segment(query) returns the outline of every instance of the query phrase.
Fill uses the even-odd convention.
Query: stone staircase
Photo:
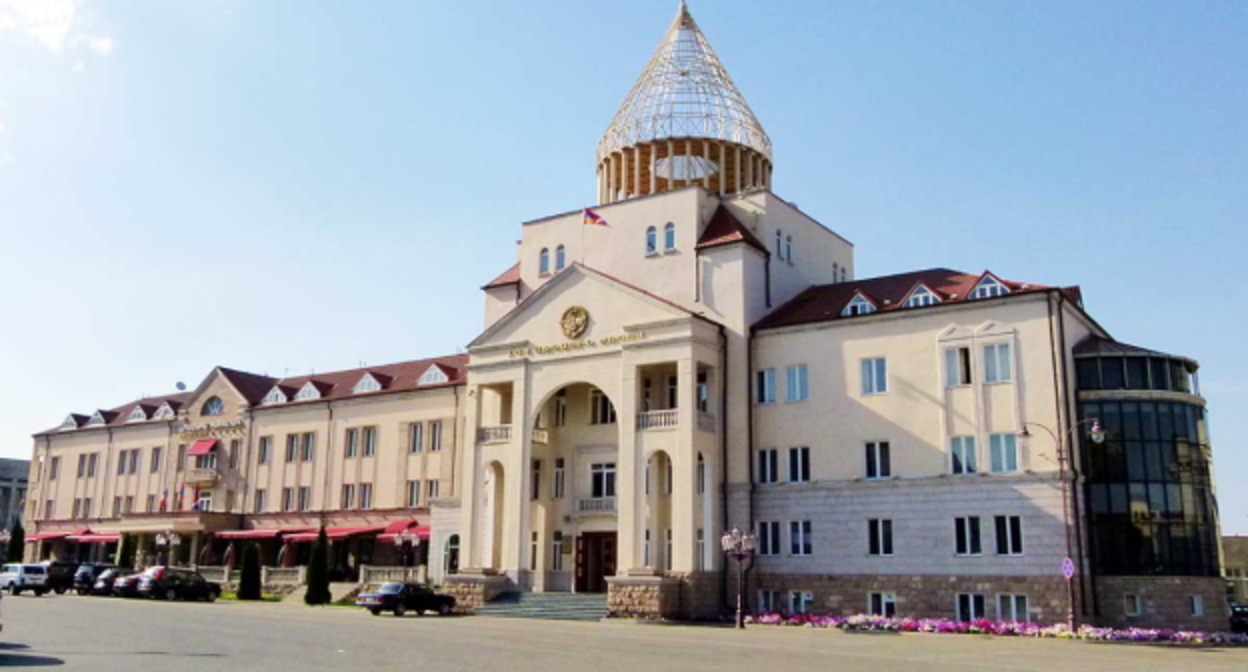
[[[599,621],[607,615],[607,596],[603,594],[543,593],[525,593],[504,593],[488,604],[473,610],[475,614],[483,616],[509,617],[572,621]]]

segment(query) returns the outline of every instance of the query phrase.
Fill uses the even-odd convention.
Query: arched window
[[[555,270],[557,271],[561,270],[565,267],[566,261],[565,247],[563,245],[559,245],[556,249],[555,258]]]
[[[778,229],[776,232],[775,251],[775,256],[783,260],[784,256],[782,244],[783,242],[783,236],[782,231]]]
[[[218,397],[215,396],[208,399],[201,408],[201,415],[206,416],[216,416],[223,415],[225,411],[225,406],[223,401]]]
[[[674,223],[668,222],[664,228],[664,247],[665,251],[674,251],[676,248],[676,231]]]
[[[649,226],[646,231],[646,245],[645,249],[647,255],[651,255],[657,253],[657,231],[655,226]]]
[[[445,546],[444,559],[444,574],[448,575],[457,574],[459,567],[459,552],[460,538],[458,534],[453,534],[448,539]]]
[[[550,261],[548,248],[542,248],[539,255],[539,275],[547,275],[550,271]]]
[[[791,235],[786,236],[785,247],[785,257],[787,261],[791,264],[793,262],[792,247],[792,239]]]

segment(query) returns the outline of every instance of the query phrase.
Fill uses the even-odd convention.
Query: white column
[[[696,361],[690,357],[678,361],[678,432],[679,440],[672,456],[674,481],[670,498],[670,517],[673,534],[673,547],[672,570],[679,572],[693,571],[696,566],[694,558],[697,526],[695,512],[696,488],[696,453],[694,443],[696,428]]]
[[[622,575],[630,569],[642,567],[642,545],[645,520],[644,483],[644,461],[637,448],[636,425],[638,389],[638,372],[629,352],[625,351],[621,365],[621,381],[617,398],[611,399],[617,405],[618,431],[617,464],[617,569]]]
[[[484,545],[479,536],[482,532],[480,523],[483,512],[480,505],[481,487],[484,476],[481,470],[479,448],[477,440],[479,424],[481,391],[478,386],[469,386],[466,395],[463,450],[460,469],[462,489],[461,500],[460,568],[479,568],[483,566],[480,550]]]

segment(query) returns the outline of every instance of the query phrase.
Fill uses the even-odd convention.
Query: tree
[[[260,600],[262,596],[260,549],[258,543],[252,542],[246,546],[243,553],[241,575],[237,594],[238,600]]]
[[[15,563],[19,563],[23,561],[25,537],[24,528],[19,520],[11,530],[6,552],[6,562]]]
[[[325,528],[322,524],[317,539],[313,546],[307,574],[307,587],[304,600],[307,605],[323,605],[328,604],[333,600],[329,585],[328,564],[328,541]]]

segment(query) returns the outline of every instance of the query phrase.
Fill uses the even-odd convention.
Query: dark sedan
[[[194,600],[215,601],[221,594],[221,588],[219,584],[205,580],[199,573],[191,570],[163,567],[151,567],[144,571],[139,580],[138,593],[142,596],[171,600]]]
[[[98,577],[108,570],[115,569],[115,565],[107,564],[88,563],[79,565],[73,577],[73,585],[76,591],[79,595],[83,595],[93,592],[93,588]]]
[[[121,575],[114,578],[112,586],[112,595],[119,597],[139,597],[138,586],[142,574],[130,574],[128,575]]]
[[[121,578],[130,574],[132,570],[117,568],[109,568],[100,573],[90,588],[86,590],[86,594],[101,596],[113,595],[115,583]],[[137,590],[137,577],[134,584]]]
[[[359,595],[356,599],[357,606],[363,607],[374,615],[379,615],[384,611],[391,611],[397,616],[402,616],[409,610],[421,614],[430,611],[446,616],[453,612],[456,602],[454,597],[436,593],[426,585],[413,583],[387,583],[382,585],[378,591]]]
[[[1248,634],[1248,604],[1234,604],[1230,606],[1230,628],[1233,633]]]

